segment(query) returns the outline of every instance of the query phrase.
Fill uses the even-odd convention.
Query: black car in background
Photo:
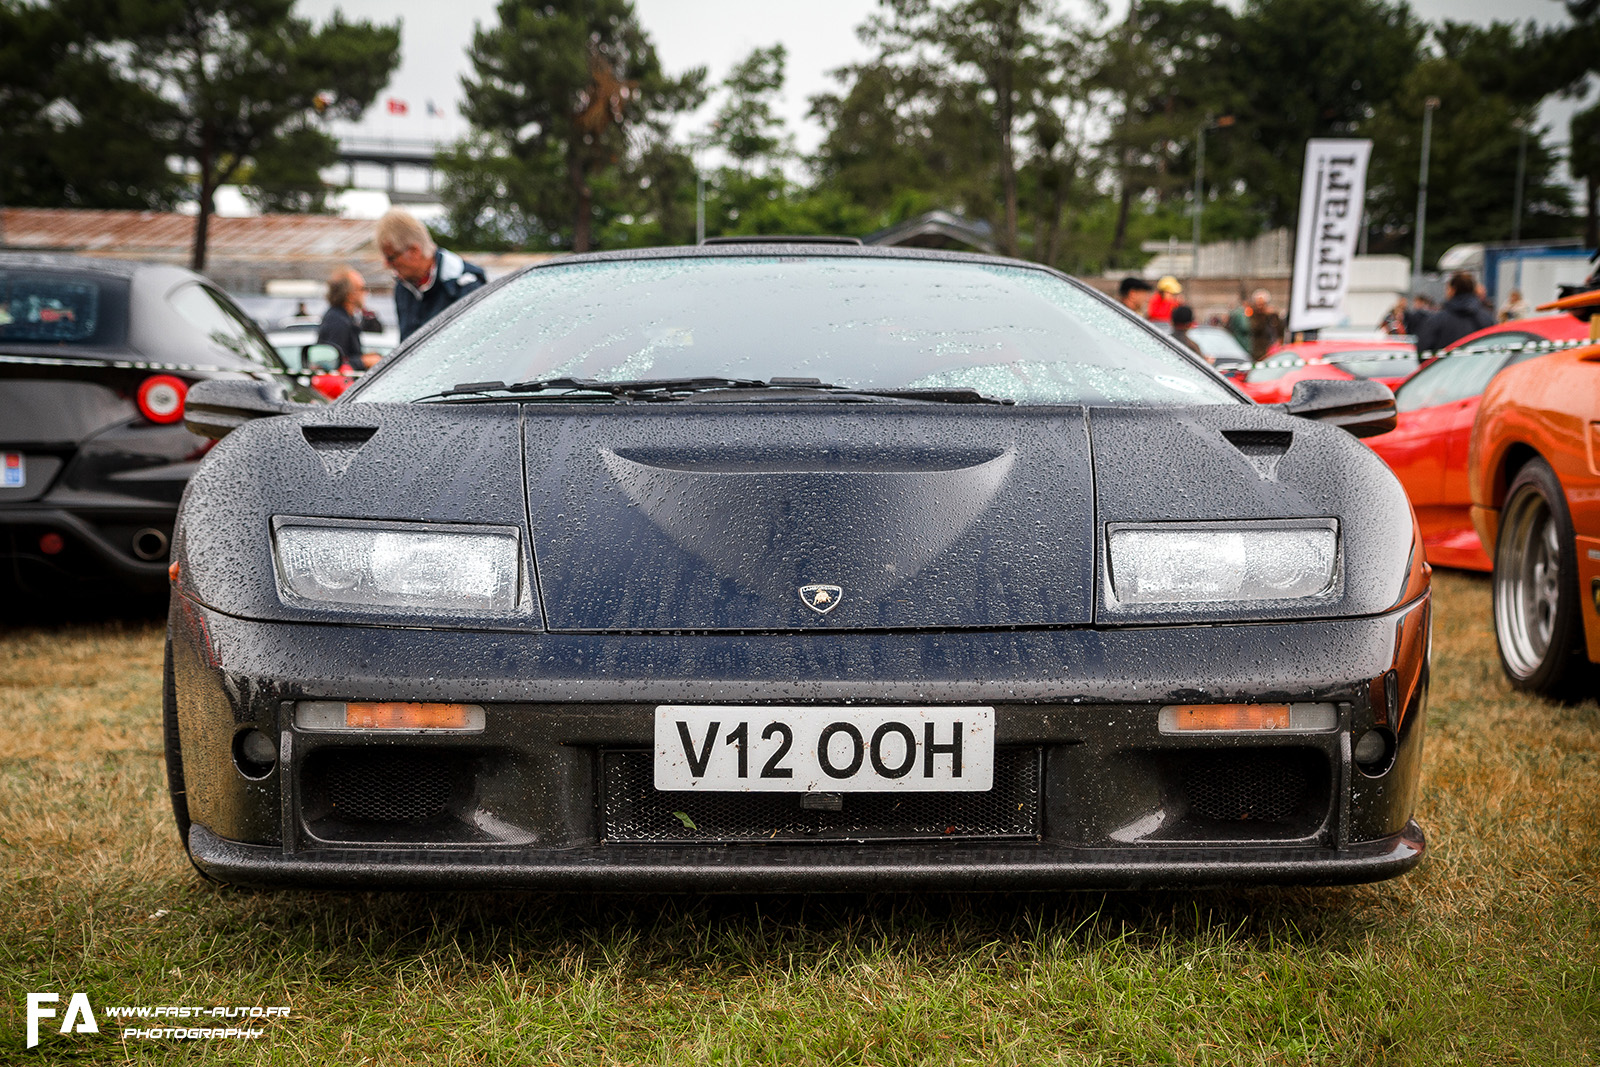
[[[291,379],[281,359],[254,323],[205,277],[178,267],[77,256],[0,254],[0,587],[36,594],[158,591],[166,585],[171,528],[182,489],[211,442],[183,427],[184,403],[188,387],[202,379],[251,377],[284,382],[298,399],[313,399],[302,383]]]

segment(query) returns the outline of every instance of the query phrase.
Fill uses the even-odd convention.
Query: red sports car
[[[1392,469],[1404,485],[1417,514],[1429,563],[1434,565],[1489,572],[1493,567],[1471,522],[1467,472],[1468,444],[1482,391],[1501,369],[1545,353],[1537,342],[1577,340],[1588,337],[1588,326],[1569,314],[1508,321],[1471,334],[1446,349],[1448,356],[1430,361],[1396,390],[1398,428],[1366,442]]]
[[[1288,402],[1296,382],[1311,379],[1372,379],[1395,388],[1418,368],[1415,346],[1409,342],[1387,341],[1329,341],[1294,342],[1280,346],[1247,372],[1240,386],[1261,404]]]
[[[1502,666],[1515,687],[1557,697],[1592,695],[1596,679],[1592,664],[1600,662],[1600,343],[1558,351],[1498,374],[1485,390],[1471,440],[1469,467],[1472,520],[1493,558],[1493,611]],[[1589,302],[1600,306],[1600,291]]]

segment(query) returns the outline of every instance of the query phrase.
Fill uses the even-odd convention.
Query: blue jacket
[[[466,262],[453,252],[438,248],[435,255],[433,284],[426,290],[419,290],[404,279],[397,280],[394,296],[399,334],[402,341],[428,321],[465,295],[487,282],[486,275],[482,268]]]

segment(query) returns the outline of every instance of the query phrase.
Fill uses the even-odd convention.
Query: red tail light
[[[142,415],[150,421],[159,424],[175,423],[182,419],[187,386],[183,380],[169,375],[157,375],[146,379],[137,390],[137,405]]]

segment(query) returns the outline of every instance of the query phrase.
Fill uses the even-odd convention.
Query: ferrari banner
[[[1346,320],[1344,305],[1349,285],[1351,264],[1358,246],[1364,211],[1365,180],[1372,142],[1364,139],[1313,139],[1308,141],[1301,195],[1288,326],[1290,333],[1344,324]]]

